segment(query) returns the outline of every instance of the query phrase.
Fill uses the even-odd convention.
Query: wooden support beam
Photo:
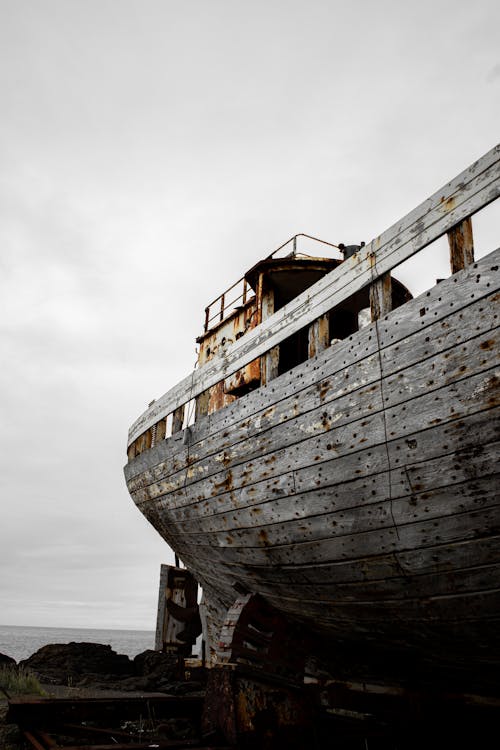
[[[448,232],[448,238],[450,253],[450,262],[452,274],[464,269],[468,266],[474,263],[474,250],[472,224],[471,217],[467,217]]]
[[[279,360],[279,346],[274,347],[261,358],[261,385],[264,385],[278,376]]]
[[[160,577],[158,597],[157,614],[155,638],[155,650],[161,651],[163,647],[165,614],[166,610],[165,605],[168,574],[169,566],[161,563],[160,570]]]
[[[210,389],[206,389],[208,390],[203,391],[200,395],[196,397],[195,420],[196,421],[203,416],[208,415],[208,409],[210,397]]]
[[[146,448],[146,434],[142,433],[138,438],[136,441],[136,455],[138,455],[142,453]]]
[[[310,324],[308,331],[308,357],[311,358],[317,354],[329,347],[329,315],[327,314],[322,316]]]
[[[261,357],[260,368],[261,385],[266,384],[278,376],[279,360],[279,346],[275,346],[267,352]],[[274,312],[274,289],[263,290],[263,273],[259,280],[260,295],[261,299],[260,318],[261,322],[269,318]]]
[[[45,747],[49,749],[53,748],[57,748],[58,746],[56,742],[48,733],[38,729],[37,734],[44,744]]]
[[[370,286],[370,298],[371,320],[375,321],[387,315],[392,309],[392,285],[390,272],[387,272],[374,281]]]
[[[25,730],[23,732],[25,738],[31,745],[36,750],[48,750],[45,746],[40,743],[33,733]]]
[[[156,444],[165,439],[166,435],[166,417],[157,423],[156,428],[156,433],[155,444]]]
[[[183,404],[177,408],[173,411],[172,428],[172,435],[182,430],[184,418],[184,412],[185,408]]]

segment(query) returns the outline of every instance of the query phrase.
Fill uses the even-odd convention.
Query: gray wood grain
[[[486,331],[498,323],[498,300],[493,293],[481,298],[480,289],[487,292],[498,286],[500,250],[495,255],[496,263],[485,259],[468,273],[462,272],[425,295],[423,299],[415,300],[398,309],[396,321],[389,316],[378,331],[381,347],[382,366],[384,373],[425,359],[433,349],[443,350],[471,337],[473,332]],[[305,397],[304,389],[310,386],[317,389],[323,400],[332,387],[326,378],[348,368],[350,373],[355,364],[376,351],[377,337],[372,325],[334,348],[277,379],[271,388],[263,388],[240,399],[236,404],[196,423],[191,429],[190,442],[190,456],[197,458],[236,442],[239,437],[229,430],[238,419],[242,429],[269,417],[267,409],[275,408],[276,402],[292,396],[296,403]],[[139,456],[124,469],[129,482],[134,475],[143,473],[145,465],[152,466],[159,463],[161,452],[167,464],[181,468],[185,465],[187,451],[182,440],[172,437],[157,448],[158,462],[153,455],[143,459]],[[374,357],[362,367],[369,376],[364,382],[371,382],[377,378],[377,359]],[[359,378],[354,371],[352,378],[343,383],[344,392],[353,389]],[[453,321],[453,315],[459,315],[459,325]],[[477,277],[484,282],[478,287]]]
[[[410,402],[404,401],[392,406],[385,413],[381,409],[380,388],[359,390],[356,401],[342,404],[340,399],[333,403],[299,416],[261,434],[251,435],[248,442],[240,442],[235,447],[183,468],[143,488],[151,499],[197,483],[201,486],[190,490],[195,499],[198,492],[200,498],[215,497],[225,490],[240,488],[294,469],[316,466],[331,458],[357,452],[361,464],[369,448],[384,443],[386,437],[390,440],[484,409],[487,399],[498,397],[499,385],[499,374],[494,367],[462,379],[449,381],[441,387],[418,394]],[[411,385],[412,368],[406,374]]]

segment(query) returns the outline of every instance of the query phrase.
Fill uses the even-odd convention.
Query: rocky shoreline
[[[27,659],[17,662],[6,654],[0,654],[0,669],[18,670],[32,674],[37,678],[43,691],[48,697],[69,698],[113,697],[128,694],[202,695],[204,691],[203,669],[197,670],[196,679],[187,680],[176,656],[147,649],[132,659],[125,655],[116,653],[109,645],[81,642],[72,642],[65,644],[50,644],[42,647]],[[24,747],[17,726],[5,724],[9,696],[2,691],[0,695],[0,749],[5,750],[20,750]]]

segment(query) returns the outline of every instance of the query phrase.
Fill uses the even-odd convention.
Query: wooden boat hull
[[[277,609],[324,637],[334,659],[344,653],[367,664],[369,651],[413,654],[414,658],[438,660],[450,669],[459,663],[468,674],[479,676],[480,664],[500,665],[500,518],[498,462],[500,397],[498,359],[500,283],[500,251],[495,252],[386,316],[232,404],[133,458],[124,470],[133,501],[197,577],[207,597],[215,634],[235,596],[235,586],[261,594]]]

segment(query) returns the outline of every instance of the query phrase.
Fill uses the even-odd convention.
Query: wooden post
[[[392,284],[390,272],[387,272],[374,281],[370,286],[370,298],[371,320],[375,321],[388,314],[392,309]]]
[[[450,251],[450,262],[452,274],[464,269],[468,266],[474,263],[474,251],[472,225],[471,218],[468,217],[455,226],[447,233]]]
[[[166,606],[165,606],[168,575],[169,566],[161,563],[160,570],[160,577],[158,598],[157,615],[155,639],[155,650],[159,651],[163,651],[164,631]]]
[[[310,324],[308,331],[308,357],[311,358],[325,349],[329,347],[329,315],[327,314],[322,316]]]
[[[135,442],[136,446],[136,455],[140,455],[146,448],[146,434],[142,433]]]
[[[206,389],[208,390],[203,391],[200,395],[196,397],[195,420],[196,421],[201,417],[208,414],[208,410],[210,395],[210,389]]]
[[[263,355],[260,362],[261,378],[261,385],[265,384],[271,380],[277,377],[278,373],[279,359],[279,346],[275,346]],[[274,313],[274,290],[270,289],[264,292],[263,287],[262,274],[259,285],[261,288],[261,311],[260,320],[264,321]]]
[[[172,426],[172,434],[178,432],[182,429],[184,418],[184,405],[182,405],[175,409],[173,413]]]
[[[165,439],[166,433],[166,419],[161,419],[157,424],[156,438],[155,442],[156,444]]]
[[[274,347],[261,357],[261,385],[264,385],[278,376],[279,356],[279,346]]]
[[[127,452],[128,460],[131,461],[136,455],[136,445],[137,441],[135,441],[131,443],[131,444],[128,448]]]

